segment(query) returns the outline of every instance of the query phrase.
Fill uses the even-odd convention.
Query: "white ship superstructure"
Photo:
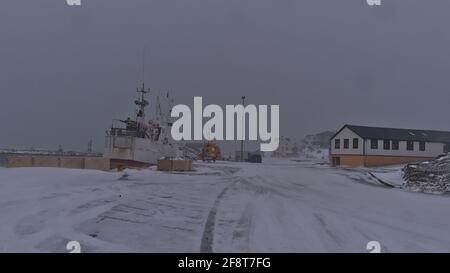
[[[156,115],[155,119],[146,120],[145,109],[150,103],[145,99],[145,94],[149,92],[143,84],[141,89],[136,91],[140,94],[140,98],[134,102],[138,107],[134,119],[128,118],[125,120],[116,120],[106,134],[106,139],[104,157],[110,158],[112,167],[145,166],[156,164],[158,159],[164,157],[172,157],[176,156],[176,146],[172,141],[170,133],[172,123],[170,117],[170,110],[166,109],[166,113],[162,112],[159,96],[156,102]],[[165,99],[169,100],[168,94]]]

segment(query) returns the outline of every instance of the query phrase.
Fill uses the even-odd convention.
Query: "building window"
[[[399,150],[399,141],[397,140],[392,140],[392,150]]]
[[[353,149],[358,149],[359,145],[359,139],[357,138],[353,138],[353,147],[352,145]]]
[[[414,149],[414,141],[407,141],[407,150],[409,151],[413,151]]]
[[[383,149],[386,150],[390,150],[390,140],[383,140]]]
[[[371,149],[378,149],[378,140],[376,139],[371,139],[370,141]]]
[[[340,149],[340,139],[335,139],[335,149]]]
[[[425,141],[420,141],[419,144],[419,151],[425,151]]]
[[[344,139],[344,149],[349,149],[349,139]]]

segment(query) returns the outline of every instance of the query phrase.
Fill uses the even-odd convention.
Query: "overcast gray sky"
[[[102,150],[104,133],[113,118],[122,118],[132,113],[135,90],[142,78],[141,66],[142,50],[146,47],[146,83],[154,91],[172,90],[176,103],[191,104],[194,95],[203,96],[205,103],[228,104],[237,103],[243,93],[251,104],[280,104],[281,133],[297,140],[307,134],[329,129],[334,130],[346,123],[385,126],[450,130],[450,28],[450,0],[383,0],[382,7],[371,7],[363,0],[82,0],[82,7],[68,7],[64,0],[2,0],[0,10],[0,112],[1,122],[0,147],[41,147],[56,148],[59,143],[67,149],[85,150],[88,140],[92,138],[96,149]]]

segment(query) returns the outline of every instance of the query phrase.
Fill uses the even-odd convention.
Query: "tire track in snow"
[[[200,252],[205,253],[209,253],[213,252],[214,230],[216,219],[217,209],[220,202],[223,197],[229,189],[236,181],[226,186],[220,193],[215,200],[211,209],[208,214],[208,215],[203,232],[200,247]],[[212,169],[219,168],[223,171],[225,175],[231,176],[237,172],[240,168],[233,167],[229,167],[219,166],[221,167],[213,166],[207,166]],[[232,177],[229,178],[233,179]]]
[[[218,205],[225,194],[228,190],[230,186],[226,186],[222,191],[217,197],[208,215],[202,237],[200,248],[200,252],[205,253],[209,253],[213,252],[212,245],[213,245],[214,233],[214,229]]]
[[[259,185],[264,178],[257,176],[259,177],[231,177],[230,182],[220,193],[217,197],[208,215],[202,237],[200,248],[200,252],[205,253],[210,253],[214,252],[213,246],[214,242],[214,235],[217,231],[215,230],[216,222],[218,221],[217,216],[217,212],[219,205],[224,199],[226,193],[236,190],[236,185],[239,185],[239,190],[247,192],[251,192],[259,196],[264,195],[272,191],[264,185]],[[232,233],[232,241],[239,241],[248,248],[250,236],[248,228],[251,224],[250,216],[251,216],[253,209],[250,209],[248,203],[246,208],[242,213],[241,217],[238,221],[238,229]],[[255,179],[259,183],[254,183]]]
[[[371,172],[368,172],[368,174],[378,181],[380,183],[385,186],[389,188],[395,188],[395,186],[388,183],[384,181],[375,175]]]

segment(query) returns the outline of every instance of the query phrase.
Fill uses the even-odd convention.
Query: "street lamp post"
[[[245,126],[244,128],[245,120],[245,110],[242,117],[242,128],[241,132],[242,136],[241,143],[241,158],[240,156],[242,163],[244,160],[244,132]],[[244,96],[241,97],[242,101],[242,104],[245,109],[245,101],[246,97]]]

